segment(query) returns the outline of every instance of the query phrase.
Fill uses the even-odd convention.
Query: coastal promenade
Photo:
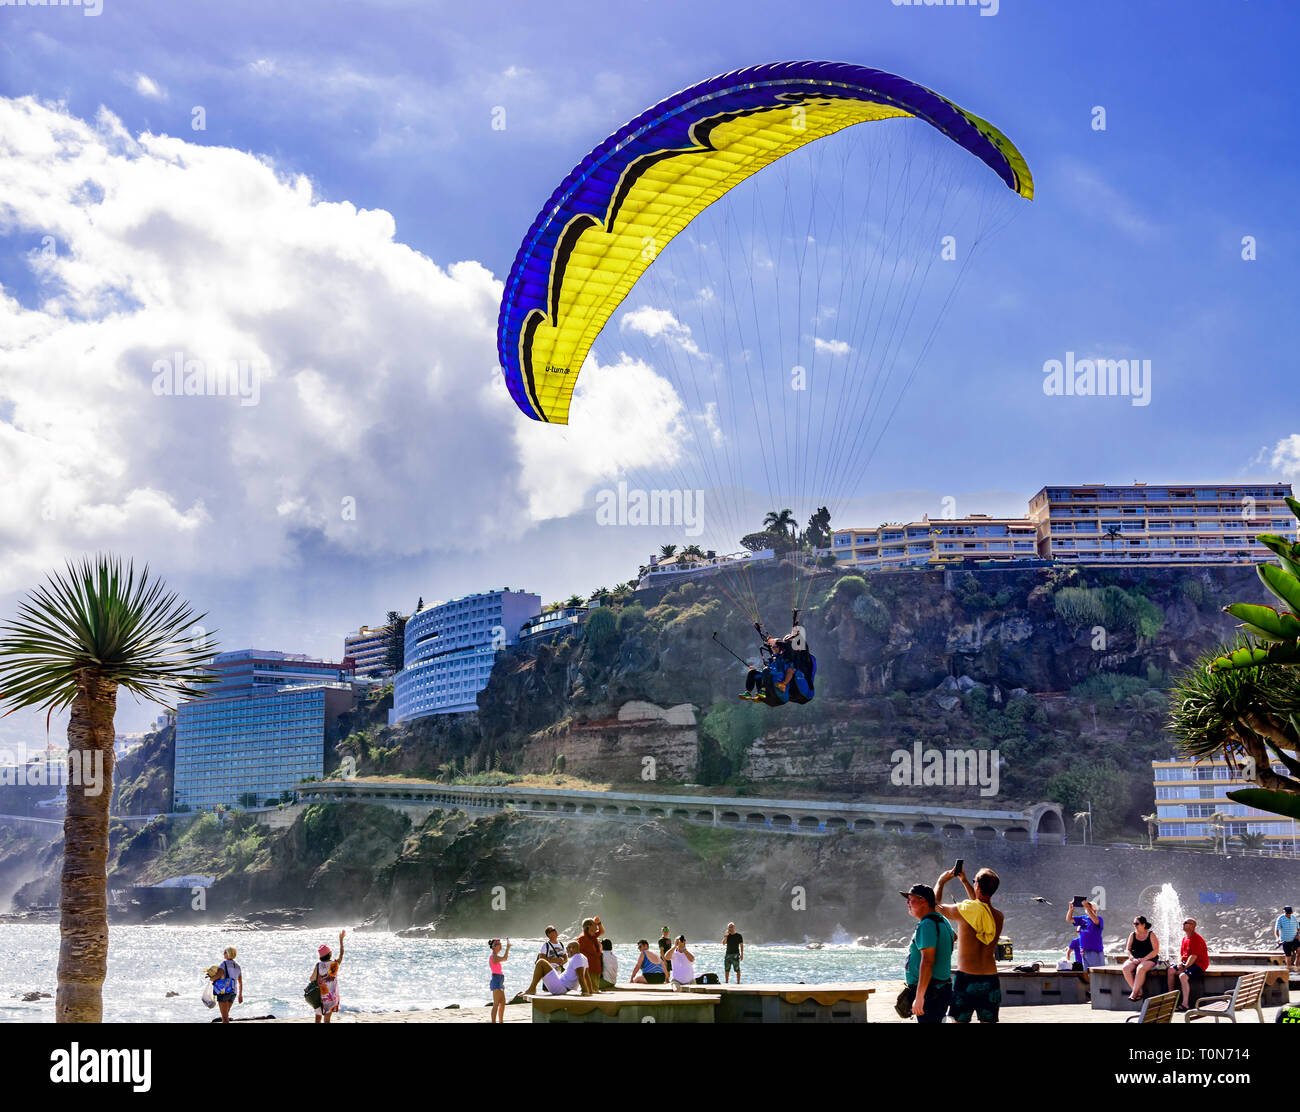
[[[1000,1012],[1000,1023],[1060,1024],[1065,1023],[1108,1024],[1123,1023],[1130,1013],[1096,1010],[1087,1005],[1047,1005],[1030,1007],[1003,1007]],[[343,1013],[332,1022],[345,1023],[490,1023],[490,1006],[381,1013]],[[868,1007],[868,1023],[897,1024],[908,1022],[897,1017],[892,1004],[904,985],[899,982],[881,982]],[[525,1004],[506,1006],[505,1022],[531,1023],[532,1008]],[[281,1022],[314,1023],[313,1016],[304,1015],[276,1021]],[[1249,1024],[1254,1021],[1249,1019],[1242,1022]]]
[[[872,831],[1060,845],[1065,828],[1060,804],[1036,803],[1018,810],[743,797],[676,795],[549,788],[459,786],[419,780],[352,779],[301,783],[296,790],[305,802],[361,803],[384,806],[408,815],[418,823],[435,810],[459,809],[469,812],[513,812],[535,816],[639,821],[670,818],[711,826],[820,836],[841,831]]]

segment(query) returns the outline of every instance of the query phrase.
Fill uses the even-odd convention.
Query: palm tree
[[[584,604],[584,600],[577,594],[571,594],[565,601],[565,608],[571,608],[580,607]]]
[[[1148,828],[1149,848],[1154,848],[1154,833],[1157,826],[1159,816],[1157,812],[1141,816],[1143,821],[1147,824]]]
[[[1228,816],[1223,811],[1215,811],[1210,817],[1210,822],[1215,832],[1214,846],[1216,851],[1221,838],[1224,852],[1226,855],[1226,841],[1225,824]]]
[[[1116,543],[1121,539],[1121,533],[1119,527],[1112,525],[1104,532],[1104,537],[1111,542],[1112,556],[1114,555]]]
[[[783,537],[791,538],[796,522],[792,511],[788,508],[777,511],[771,511],[766,514],[763,522],[765,530],[777,533]]]
[[[81,783],[92,782],[97,792],[68,791],[64,827],[64,852],[60,896],[61,937],[55,1015],[58,1022],[100,1022],[108,946],[107,899],[108,816],[112,785],[115,705],[119,686],[149,703],[199,693],[199,686],[217,678],[203,670],[215,655],[197,624],[203,619],[145,569],[140,575],[115,557],[100,555],[67,565],[65,573],[53,573],[19,605],[16,618],[0,627],[0,700],[11,712],[23,708],[44,708],[48,715],[70,707],[67,735],[70,773],[79,769]]]
[[[1261,833],[1243,833],[1236,836],[1237,840],[1243,849],[1248,850],[1260,850],[1265,848],[1266,840],[1266,836]]]
[[[677,550],[677,546],[670,544],[661,545],[660,554],[661,558],[668,559],[674,556]]]
[[[1087,810],[1074,813],[1074,823],[1083,825],[1083,831],[1084,845],[1088,844],[1088,836],[1091,823],[1091,811]]]

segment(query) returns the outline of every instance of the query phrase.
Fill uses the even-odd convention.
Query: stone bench
[[[1285,966],[1263,966],[1213,965],[1213,959],[1199,986],[1193,986],[1193,1005],[1198,997],[1231,993],[1239,977],[1254,972],[1264,972],[1265,985],[1261,1000],[1264,1006],[1286,1005],[1289,1000],[1289,974]],[[1129,1000],[1129,990],[1123,978],[1121,966],[1107,966],[1091,969],[1092,1009],[1139,1011],[1142,1002]],[[1144,997],[1167,992],[1167,975],[1164,969],[1148,975],[1144,984]]]
[[[577,1022],[606,1023],[714,1023],[718,995],[666,991],[607,991],[585,996],[576,992],[560,995],[544,993],[524,997],[532,1007],[532,1023]]]
[[[836,983],[815,984],[759,983],[683,986],[682,993],[694,995],[706,994],[719,998],[715,1021],[719,1023],[864,1023],[868,1021],[867,1006],[869,998],[877,989],[865,983]]]
[[[999,966],[999,983],[1002,1007],[1015,1006],[1031,1006],[1087,1003],[1089,986],[1083,971],[1060,971],[1053,969],[1041,969],[1037,972],[1018,972],[1011,968]]]
[[[1210,968],[1218,965],[1238,967],[1243,966],[1254,967],[1264,965],[1284,966],[1286,962],[1285,954],[1279,951],[1210,951]],[[1111,952],[1106,955],[1107,963],[1122,966],[1128,959],[1124,952]]]

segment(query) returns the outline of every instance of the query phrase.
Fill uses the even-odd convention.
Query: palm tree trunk
[[[67,733],[70,777],[80,770],[80,784],[70,778],[64,829],[64,858],[61,879],[60,920],[61,939],[55,1012],[57,1022],[100,1022],[102,1018],[102,987],[106,972],[108,943],[107,894],[108,823],[112,782],[116,683],[102,679],[94,670],[84,670],[78,678],[78,692],[73,701]]]

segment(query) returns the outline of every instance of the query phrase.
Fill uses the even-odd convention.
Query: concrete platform
[[[878,990],[867,983],[834,982],[813,984],[759,983],[684,986],[681,992],[695,995],[706,994],[720,997],[714,1018],[717,1023],[864,1023],[868,1021],[867,1008],[869,997]]]
[[[1217,966],[1247,966],[1254,967],[1272,965],[1282,966],[1286,964],[1285,955],[1280,951],[1236,951],[1210,952],[1210,968]],[[1106,955],[1108,965],[1123,965],[1127,958],[1126,954],[1113,952]]]
[[[1092,1009],[1138,1012],[1142,1002],[1129,1000],[1129,990],[1123,978],[1121,966],[1108,966],[1091,969]],[[1203,987],[1194,991],[1194,996],[1210,996],[1230,993],[1240,976],[1259,971],[1260,966],[1216,966],[1212,964],[1203,979]],[[1268,966],[1261,1002],[1267,1008],[1289,1003],[1289,975],[1285,966]],[[1144,985],[1144,996],[1156,995],[1168,991],[1165,971],[1149,975]]]
[[[1088,1001],[1089,983],[1084,972],[1062,971],[1045,968],[1036,973],[1017,972],[1012,968],[999,965],[999,976],[1002,1007],[1084,1004]]]
[[[606,991],[586,996],[576,993],[560,995],[542,994],[524,997],[532,1007],[532,1023],[578,1022],[611,1023],[714,1023],[715,1009],[720,999],[717,995],[682,992],[638,992]]]

